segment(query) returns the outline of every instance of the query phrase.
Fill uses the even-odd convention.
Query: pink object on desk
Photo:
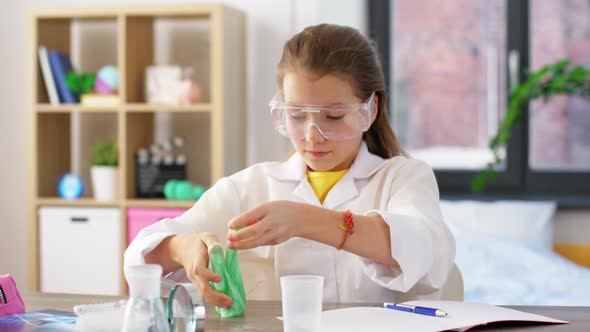
[[[128,246],[142,229],[156,222],[165,218],[173,218],[182,215],[187,209],[163,208],[127,208],[127,223],[128,229],[127,242]]]
[[[25,313],[25,305],[19,293],[17,288],[16,283],[11,275],[0,275],[0,286],[1,290],[0,295],[0,317],[5,316],[16,314]]]

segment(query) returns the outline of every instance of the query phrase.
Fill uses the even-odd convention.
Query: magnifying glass
[[[166,309],[167,316],[172,332],[204,332],[206,312],[203,300],[198,290],[191,283],[180,283],[174,285],[170,292],[167,302]]]

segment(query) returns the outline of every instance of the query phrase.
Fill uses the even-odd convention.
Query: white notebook
[[[40,46],[38,50],[38,55],[43,77],[51,105],[59,105],[60,101],[56,88],[55,78],[54,78],[48,58],[48,52],[45,46]]]
[[[397,331],[430,332],[451,330],[460,331],[465,331],[476,326],[483,325],[494,322],[512,321],[517,322],[532,322],[561,324],[569,322],[538,315],[481,303],[477,303],[446,301],[417,301],[403,302],[409,304],[436,308],[444,311],[449,315],[445,317],[435,317],[376,307],[360,307],[323,311],[321,332],[344,331],[388,332]]]

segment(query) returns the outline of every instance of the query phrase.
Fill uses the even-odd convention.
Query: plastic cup
[[[306,275],[294,275],[290,276],[284,276],[280,278],[281,288],[282,310],[284,332],[315,332],[319,331],[322,308],[324,278],[320,276]]]

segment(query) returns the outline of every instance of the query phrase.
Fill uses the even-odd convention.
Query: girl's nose
[[[322,132],[320,128],[314,123],[309,123],[306,128],[306,140],[313,143],[322,142],[326,140],[327,138]]]

